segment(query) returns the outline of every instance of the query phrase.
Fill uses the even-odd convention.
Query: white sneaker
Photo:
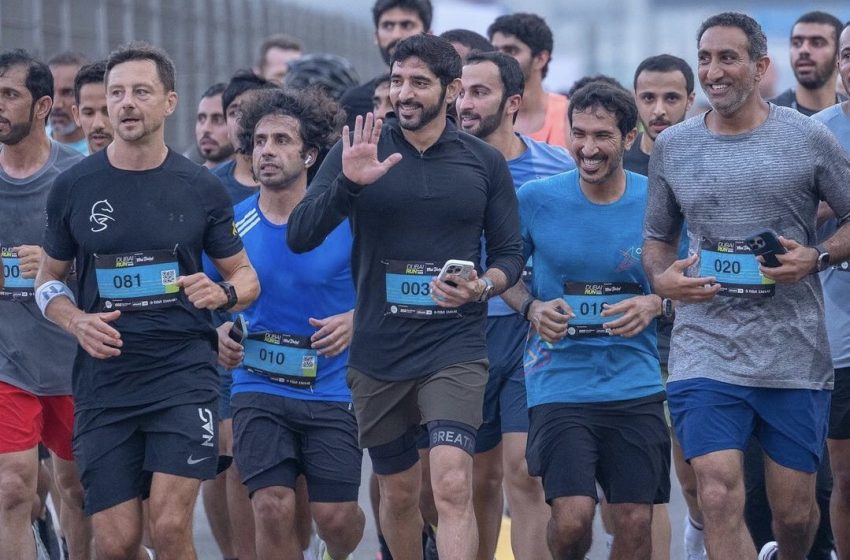
[[[770,541],[765,544],[761,549],[758,555],[758,560],[773,560],[777,558],[778,552],[778,544],[774,541]]]
[[[685,518],[684,541],[684,547],[687,560],[708,560],[708,556],[704,544],[704,534],[703,530],[697,529],[691,521],[687,514]]]

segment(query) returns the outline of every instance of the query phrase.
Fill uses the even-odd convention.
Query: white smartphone
[[[438,278],[444,282],[447,275],[451,274],[455,275],[465,281],[469,280],[475,268],[474,263],[470,261],[450,259],[443,266],[438,277]]]

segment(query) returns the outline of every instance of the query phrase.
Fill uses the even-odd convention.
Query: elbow
[[[294,228],[290,227],[287,232],[287,236],[286,241],[289,248],[296,254],[304,253],[312,249],[305,236],[299,236]]]

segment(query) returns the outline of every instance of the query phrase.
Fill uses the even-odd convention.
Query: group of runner
[[[165,145],[164,126],[177,104],[175,65],[164,50],[141,42],[119,48],[92,65],[68,52],[44,63],[22,50],[0,53],[0,241],[4,271],[0,302],[0,559],[43,558],[38,528],[49,487],[70,559],[193,559],[192,512],[202,485],[209,522],[224,558],[347,559],[362,539],[366,519],[358,503],[363,448],[373,463],[371,492],[383,559],[493,560],[506,500],[515,559],[585,559],[598,503],[613,559],[669,559],[670,451],[688,508],[684,546],[688,560],[850,558],[850,225],[850,102],[835,92],[838,78],[850,89],[850,28],[823,11],[804,14],[790,32],[792,64],[799,87],[768,102],[759,90],[771,64],[760,25],[744,13],[724,12],[704,20],[697,34],[697,72],[674,55],[650,56],[635,69],[632,92],[605,75],[583,78],[566,96],[543,89],[554,38],[544,19],[525,12],[498,17],[484,36],[462,29],[432,36],[429,0],[378,0],[373,7],[375,37],[389,73],[352,87],[353,70],[335,57],[302,57],[300,42],[281,36],[265,41],[257,67],[207,89],[197,104],[197,164]],[[689,119],[697,79],[711,109]]]

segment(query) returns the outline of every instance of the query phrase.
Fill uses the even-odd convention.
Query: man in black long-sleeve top
[[[423,524],[418,509],[420,470],[414,432],[423,423],[429,429],[431,476],[440,521],[436,537],[441,560],[474,559],[478,541],[471,500],[472,456],[487,375],[484,325],[487,299],[517,282],[523,266],[515,191],[505,160],[496,149],[458,130],[446,117],[447,104],[453,103],[460,89],[461,60],[447,40],[422,34],[401,42],[393,55],[390,94],[397,118],[384,127],[370,116],[358,118],[352,136],[345,129],[342,142],[332,149],[306,195],[290,216],[287,237],[291,249],[304,252],[318,245],[340,222],[349,217],[354,234],[352,265],[356,283],[355,329],[350,354],[348,381],[352,391],[362,447],[368,448],[381,486],[381,523],[384,535],[396,560],[421,558],[418,538]],[[480,277],[474,271],[467,281],[452,275],[445,282],[435,278],[447,259],[480,262],[480,238],[484,231],[488,250],[487,269]]]

